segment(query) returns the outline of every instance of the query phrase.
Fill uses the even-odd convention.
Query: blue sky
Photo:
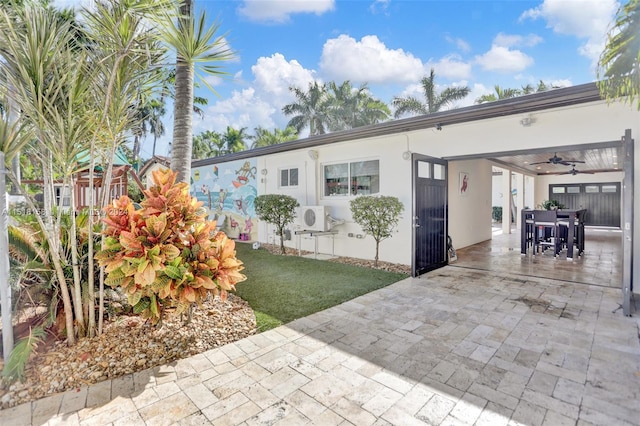
[[[354,87],[367,82],[373,96],[389,103],[394,96],[421,95],[419,80],[434,67],[439,88],[467,85],[472,93],[456,106],[470,106],[478,96],[493,92],[496,84],[504,88],[517,88],[543,80],[548,84],[568,86],[595,81],[596,65],[612,20],[620,4],[613,0],[504,0],[500,1],[478,0],[223,0],[210,1],[195,0],[197,11],[205,10],[210,21],[217,20],[229,46],[236,54],[234,60],[224,63],[224,69],[229,75],[224,78],[207,77],[218,93],[218,97],[206,89],[198,89],[197,94],[209,99],[204,118],[194,117],[194,135],[206,130],[222,132],[229,126],[237,128],[245,127],[251,135],[255,127],[285,128],[288,118],[281,113],[282,106],[293,101],[289,86],[305,88],[314,80],[325,82],[350,80]],[[160,139],[156,154],[165,155],[171,138],[173,114],[170,106],[165,119],[167,134]],[[142,148],[143,157],[150,157],[153,138],[149,135]],[[53,3],[60,6],[77,5],[79,0],[57,0]]]

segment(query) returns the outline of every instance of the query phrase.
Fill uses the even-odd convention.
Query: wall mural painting
[[[204,207],[208,210],[210,219],[214,219],[224,215],[224,222],[221,228],[229,237],[244,240],[253,240],[257,239],[256,215],[254,205],[254,201],[257,195],[256,169],[256,160],[242,160],[194,168],[191,172],[191,194],[204,203]]]

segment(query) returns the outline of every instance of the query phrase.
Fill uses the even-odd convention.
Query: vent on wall
[[[330,231],[330,225],[328,220],[329,208],[325,206],[304,206],[300,208],[299,213],[300,225],[303,230],[314,231]]]

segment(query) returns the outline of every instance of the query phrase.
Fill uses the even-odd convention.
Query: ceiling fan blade
[[[563,160],[563,163],[568,163],[572,164],[570,163],[585,163],[585,161],[579,160]],[[570,164],[568,164],[566,164],[568,165]]]
[[[541,162],[529,163],[529,165],[547,164],[551,164],[550,163],[549,161],[545,161]]]

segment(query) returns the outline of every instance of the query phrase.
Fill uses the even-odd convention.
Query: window
[[[561,186],[559,187],[553,187],[552,189],[552,193],[557,194],[565,193],[565,187]]]
[[[370,160],[345,163],[333,164],[324,166],[324,196],[357,195],[361,194],[366,195],[375,194],[379,192],[379,160]]]
[[[585,188],[585,193],[599,193],[600,191],[600,189],[598,185],[586,185]]]
[[[602,185],[601,189],[603,193],[616,193],[617,191],[617,186],[615,185]]]
[[[434,179],[437,180],[444,180],[445,178],[445,166],[441,164],[434,164]]]
[[[293,187],[298,186],[298,168],[291,168],[287,169],[280,169],[280,187]]]
[[[578,194],[581,192],[579,186],[568,186],[567,189],[567,193],[572,194]]]

